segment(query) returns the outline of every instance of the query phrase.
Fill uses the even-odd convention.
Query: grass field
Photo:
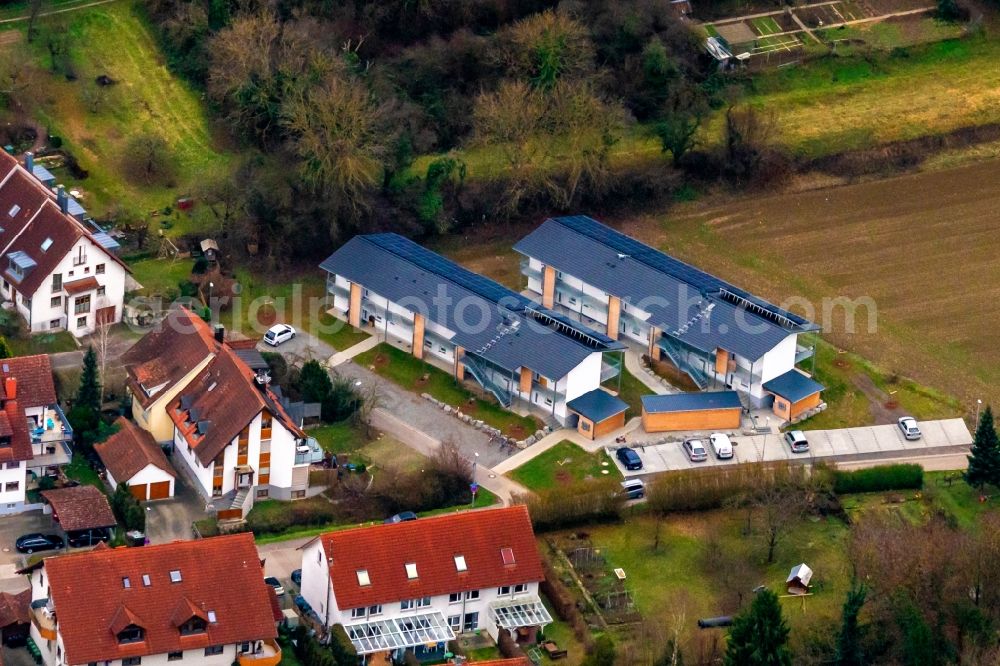
[[[626,413],[626,420],[636,417],[641,416],[641,396],[653,393],[653,391],[631,374],[623,365],[621,369],[620,384],[618,377],[605,382],[604,386],[618,393],[618,397],[630,406]]]
[[[142,293],[147,296],[160,296],[177,295],[179,291],[179,284],[186,281],[190,276],[194,262],[190,259],[149,258],[136,261],[130,264],[135,280],[143,286]]]
[[[39,116],[52,133],[64,138],[64,147],[71,151],[90,175],[85,181],[73,182],[67,173],[57,173],[61,181],[83,191],[82,203],[93,215],[102,216],[120,204],[142,215],[172,204],[179,197],[185,196],[205,174],[227,171],[232,156],[220,147],[199,94],[169,72],[160,54],[150,29],[131,2],[125,0],[43,19],[69,34],[69,53],[77,78],[74,82],[48,72],[49,58],[41,39],[29,47],[41,69],[47,94]],[[119,159],[129,138],[145,132],[159,134],[166,142],[177,169],[174,187],[144,185],[127,176]],[[213,224],[207,211],[196,208],[194,216],[177,216],[172,234]],[[99,89],[93,80],[102,73],[117,81],[115,85]],[[7,24],[23,31],[23,24]],[[23,43],[12,48],[25,48]]]
[[[515,438],[522,439],[538,430],[538,422],[532,417],[523,417],[507,410],[497,404],[477,397],[447,373],[389,344],[381,343],[376,347],[355,357],[354,362],[365,367],[373,367],[376,373],[415,393],[427,393],[441,401],[459,408],[465,413],[490,425]]]
[[[564,440],[551,448],[510,472],[509,477],[531,490],[545,490],[560,485],[568,485],[580,481],[602,477],[604,470],[618,477],[616,466],[612,465],[604,453],[590,454],[569,440]]]

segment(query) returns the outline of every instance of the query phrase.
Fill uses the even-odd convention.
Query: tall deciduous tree
[[[725,666],[790,666],[792,662],[791,655],[788,645],[789,629],[783,615],[777,595],[765,588],[757,594],[749,608],[735,619],[730,632],[724,662]]]
[[[986,485],[1000,485],[1000,443],[996,430],[991,406],[987,406],[981,415],[976,431],[968,460],[968,467],[964,474],[964,478],[970,485],[981,489]]]
[[[683,156],[696,145],[697,133],[708,110],[708,105],[702,92],[695,86],[688,84],[680,84],[667,95],[661,115],[655,126],[656,133],[660,140],[662,152],[670,152],[674,166],[678,165]]]

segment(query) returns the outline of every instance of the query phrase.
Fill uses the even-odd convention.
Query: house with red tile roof
[[[398,660],[409,650],[422,659],[442,657],[446,643],[460,633],[484,630],[498,642],[503,631],[519,643],[534,643],[538,630],[553,621],[538,596],[538,584],[545,577],[526,506],[511,507],[449,514],[403,522],[327,532],[303,546],[301,592],[319,623],[326,627],[342,626],[359,655],[380,655]]]
[[[66,330],[78,337],[92,333],[100,323],[121,321],[126,280],[130,272],[127,266],[115,253],[118,243],[88,219],[84,210],[60,185],[55,191],[34,173],[33,158],[28,154],[24,165],[4,152],[0,157],[0,296],[23,316],[32,332]]]
[[[253,538],[249,533],[135,548],[111,548],[101,545],[94,550],[45,559],[41,565],[28,571],[31,587],[30,632],[46,666],[106,663],[130,665],[181,661],[202,666],[275,666],[282,660],[269,593]]]
[[[114,424],[118,430],[104,441],[95,444],[94,448],[105,467],[107,480],[113,489],[117,489],[118,483],[126,483],[130,492],[139,501],[166,499],[174,496],[175,473],[160,445],[154,441],[151,435],[124,417],[119,417]]]
[[[0,513],[15,513],[31,508],[25,502],[27,487],[31,476],[37,477],[54,474],[72,459],[71,439],[72,430],[57,401],[49,358],[46,354],[0,359]]]

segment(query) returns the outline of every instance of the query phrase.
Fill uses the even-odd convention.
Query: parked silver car
[[[899,417],[897,424],[905,439],[911,441],[920,439],[922,434],[915,419],[909,416]]]
[[[805,435],[801,430],[794,430],[785,433],[784,438],[793,453],[803,453],[809,451],[809,445]]]
[[[696,439],[686,439],[683,443],[683,447],[690,461],[695,462],[703,462],[707,460],[707,451],[702,440]]]

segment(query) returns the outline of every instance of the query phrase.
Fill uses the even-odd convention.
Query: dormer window
[[[186,636],[204,633],[207,628],[207,622],[201,618],[196,616],[191,618],[180,626],[179,629],[180,635]]]
[[[454,560],[457,573],[458,572],[464,572],[468,570],[467,564],[464,555],[454,555]]]
[[[136,625],[130,625],[117,633],[117,639],[120,644],[126,644],[144,641],[144,629]]]
[[[416,563],[406,563],[405,568],[408,579],[413,580],[418,577],[417,568]]]

